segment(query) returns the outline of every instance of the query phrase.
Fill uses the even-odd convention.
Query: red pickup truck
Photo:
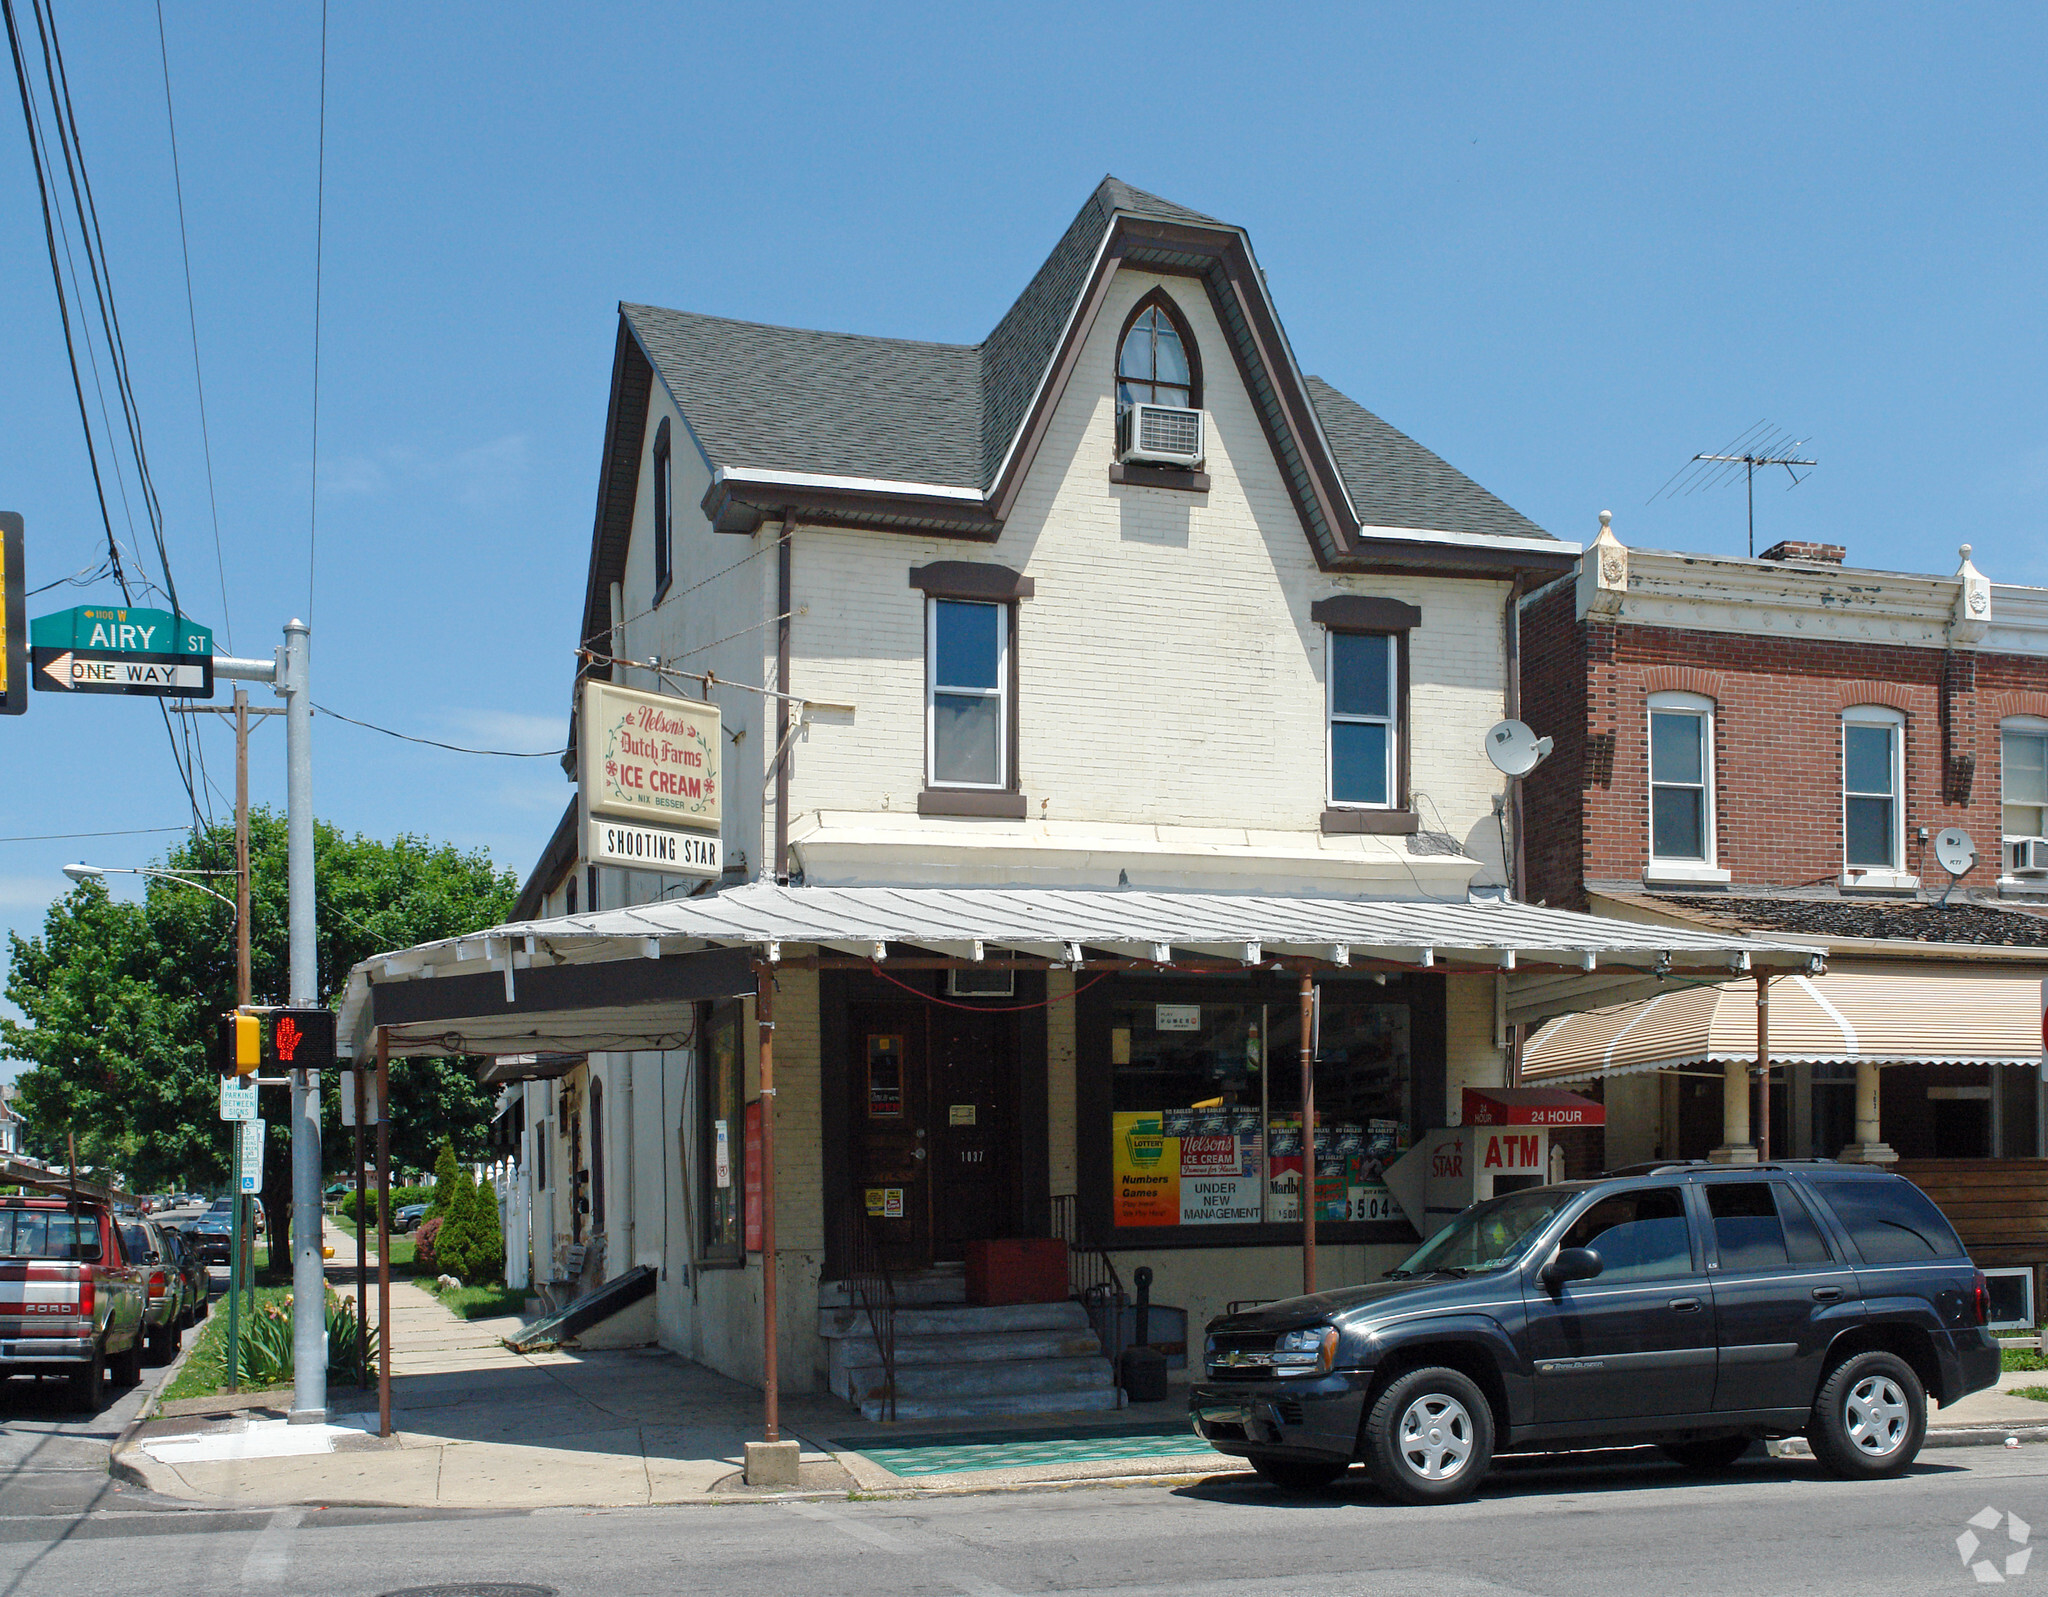
[[[97,1202],[53,1196],[0,1198],[0,1378],[26,1373],[66,1375],[76,1407],[98,1411],[109,1371],[125,1386],[141,1379],[146,1281],[142,1268],[127,1261],[118,1227],[107,1209]]]

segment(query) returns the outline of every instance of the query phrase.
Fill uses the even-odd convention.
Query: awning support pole
[[[764,1417],[765,1441],[779,1442],[779,1406],[776,1208],[774,1164],[776,1092],[773,1073],[773,1011],[774,971],[766,964],[757,964],[756,1010],[759,1045],[759,1096],[761,1107],[760,1149],[762,1296],[764,1323]]]
[[[389,1230],[390,1130],[388,1074],[389,1056],[389,1029],[381,1026],[377,1028],[376,1078],[378,1187],[377,1224],[378,1247],[379,1399],[379,1436],[388,1438],[392,1434],[391,1413],[391,1371],[392,1337],[390,1301],[390,1237]]]
[[[1769,976],[1760,969],[1756,975],[1756,1024],[1759,1085],[1759,1111],[1758,1144],[1760,1161],[1767,1162],[1771,1159],[1771,1062],[1769,1048]]]
[[[1315,1191],[1316,1179],[1315,1140],[1313,1011],[1315,998],[1313,976],[1305,965],[1299,978],[1301,1099],[1302,1103],[1302,1175],[1301,1200],[1303,1223],[1303,1292],[1311,1295],[1317,1291]]]

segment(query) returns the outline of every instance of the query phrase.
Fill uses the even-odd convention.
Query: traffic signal
[[[0,714],[22,714],[28,706],[30,683],[28,656],[28,624],[25,612],[24,523],[20,514],[0,512]]]
[[[247,1076],[260,1070],[327,1069],[336,1065],[336,1029],[334,1012],[323,1008],[290,1008],[240,1011],[225,1015],[218,1064],[221,1075]]]
[[[231,1043],[229,1057],[234,1075],[243,1076],[256,1072],[262,1063],[262,1020],[258,1015],[239,1012],[230,1017]]]

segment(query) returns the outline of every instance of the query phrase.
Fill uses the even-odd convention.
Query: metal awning
[[[1739,937],[1715,930],[1639,924],[1490,899],[1396,901],[1112,890],[788,887],[756,882],[715,895],[507,925],[370,958],[351,971],[338,1027],[344,1048],[361,1053],[381,1026],[394,1053],[541,1054],[674,1047],[689,1033],[694,1002],[754,991],[756,963],[928,959],[1189,970],[1244,969],[1283,962],[1292,967],[1487,973],[1501,977],[1505,1022],[1534,1021],[1585,1006],[1656,994],[1668,980],[1819,969],[1823,949],[1811,943]]]
[[[2042,981],[2037,973],[1988,973],[1973,967],[1910,968],[1888,965],[1842,963],[1817,976],[1800,974],[1771,984],[1769,1052],[1773,1063],[1905,1063],[2037,1065],[2042,1058]],[[1523,1054],[1522,1080],[1556,1082],[1692,1066],[1717,1066],[1756,1060],[1756,996],[1753,982],[1678,989],[1645,1001],[1563,1016],[1533,1034]]]

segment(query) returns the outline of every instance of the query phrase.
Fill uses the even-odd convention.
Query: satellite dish
[[[1525,776],[1550,755],[1554,741],[1548,737],[1539,738],[1523,721],[1509,719],[1498,722],[1487,732],[1485,746],[1487,757],[1503,773],[1514,778]]]
[[[1950,827],[1941,830],[1934,840],[1934,849],[1937,862],[1951,877],[1960,877],[1973,868],[1976,861],[1976,851],[1973,839],[1962,828]]]

